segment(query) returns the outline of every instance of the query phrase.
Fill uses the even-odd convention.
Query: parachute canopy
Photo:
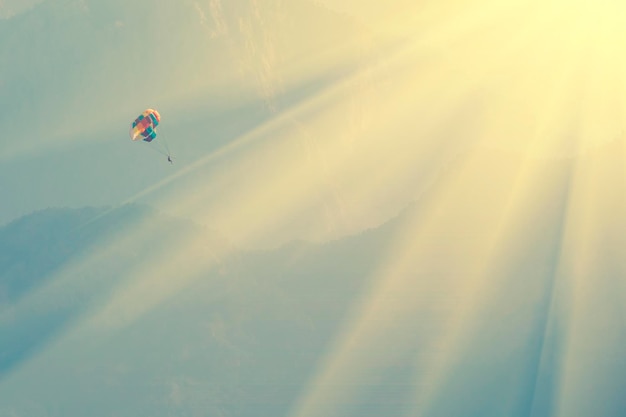
[[[129,132],[130,138],[134,141],[143,140],[147,142],[150,142],[156,138],[157,134],[155,130],[160,121],[160,114],[155,109],[147,109],[133,121]]]

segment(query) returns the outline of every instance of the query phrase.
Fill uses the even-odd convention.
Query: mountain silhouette
[[[0,280],[5,308],[0,313],[1,338],[0,373],[7,384],[18,374],[27,382],[44,369],[54,376],[63,371],[68,381],[60,395],[39,403],[44,409],[71,404],[78,414],[192,415],[257,416],[285,415],[319,386],[311,382],[329,356],[341,351],[342,339],[356,324],[380,336],[353,346],[347,361],[364,361],[353,376],[335,383],[343,416],[373,416],[416,408],[415,390],[425,389],[414,378],[429,371],[443,347],[436,348],[456,303],[464,301],[473,247],[482,247],[494,227],[485,222],[498,218],[499,206],[514,182],[521,159],[496,153],[498,158],[476,155],[475,164],[483,169],[471,177],[455,166],[442,171],[438,185],[463,180],[453,200],[465,209],[436,208],[439,198],[436,185],[394,218],[377,227],[337,240],[323,243],[293,242],[271,250],[247,250],[233,247],[224,238],[193,223],[164,215],[148,207],[131,205],[113,209],[49,209],[21,218],[0,229],[3,273]],[[507,262],[486,272],[490,278],[486,299],[472,307],[474,333],[468,334],[452,366],[455,376],[445,380],[430,399],[431,415],[527,416],[536,385],[555,364],[542,358],[543,346],[556,343],[545,333],[554,287],[554,270],[561,237],[560,217],[567,197],[568,161],[546,161],[539,166],[561,173],[546,181],[551,195],[530,211],[530,228]],[[442,228],[434,235],[427,226],[441,216],[445,224],[470,223],[466,228]],[[31,387],[34,391],[50,389],[51,380],[42,379]],[[485,181],[485,176],[498,165],[500,181]],[[21,410],[23,398],[7,402],[7,410]],[[75,350],[81,356],[73,366],[66,355]],[[454,403],[446,399],[452,394],[465,400]],[[512,378],[509,384],[496,384],[507,375]],[[409,252],[393,249],[408,243]],[[94,411],[92,401],[106,404]]]

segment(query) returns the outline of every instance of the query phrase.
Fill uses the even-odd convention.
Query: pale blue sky
[[[139,24],[134,24],[132,15],[143,7],[126,3],[49,1],[0,22],[2,49],[2,143],[2,188],[11,197],[5,199],[0,212],[0,221],[4,222],[33,210],[50,206],[117,205],[138,191],[162,179],[178,169],[236,136],[269,115],[262,101],[251,87],[249,92],[233,87],[230,93],[217,74],[236,71],[224,45],[201,36],[203,28],[190,4],[171,3],[165,6],[182,12],[177,16],[163,10],[156,10]],[[128,124],[146,107],[157,107],[165,117],[161,128],[179,159],[174,167],[164,166],[161,156],[128,140]],[[196,90],[192,76],[201,73],[206,77]],[[168,22],[178,30],[161,29]],[[149,1],[143,8],[154,7]]]
[[[371,80],[361,73],[363,62],[378,53],[370,33],[358,20],[307,1],[258,5],[244,1],[223,3],[218,0],[165,2],[157,6],[152,2],[46,0],[31,8],[5,3],[3,7],[16,13],[0,22],[3,70],[0,80],[2,95],[0,174],[2,188],[8,196],[0,210],[1,224],[34,210],[55,206],[118,205],[140,195],[167,211],[182,198],[202,193],[207,205],[188,209],[179,207],[174,213],[206,222],[202,216],[215,206],[214,195],[201,190],[213,186],[217,150],[222,161],[244,161],[258,143],[284,150],[283,142],[300,143],[279,161],[310,159],[311,151],[319,161],[327,157],[304,142],[314,140],[316,125],[309,116],[321,112],[337,115],[351,132],[322,133],[328,142],[340,139],[354,147],[355,129],[377,106],[365,83],[381,84],[380,74]],[[168,143],[177,161],[173,166],[143,144],[127,141],[128,124],[145,108],[157,108],[164,117],[158,132]],[[358,225],[342,226],[344,233],[380,223],[415,196],[406,194],[372,218],[367,212]],[[255,177],[267,171],[263,157],[252,156],[261,163],[228,170],[236,175]],[[155,200],[150,194],[159,193],[162,180],[170,183],[175,195]],[[342,220],[332,213],[325,221],[327,228]],[[328,182],[322,185],[326,193],[337,193]],[[313,203],[310,209],[319,212],[326,203]],[[359,103],[362,93],[370,95],[369,102]],[[345,102],[350,108],[343,107],[334,109],[335,104]],[[174,178],[182,168],[187,174]]]

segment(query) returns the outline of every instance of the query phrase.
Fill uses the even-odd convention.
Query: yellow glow
[[[624,276],[625,222],[626,207],[623,142],[625,124],[626,4],[611,0],[399,1],[325,0],[324,5],[358,17],[376,35],[339,40],[329,51],[312,41],[314,32],[302,33],[281,52],[276,49],[277,34],[248,15],[241,25],[250,49],[236,53],[245,75],[254,74],[239,91],[255,90],[269,102],[282,90],[322,75],[357,59],[341,55],[348,48],[366,52],[352,71],[288,109],[275,109],[274,117],[130,199],[153,198],[170,213],[200,220],[243,246],[274,246],[295,238],[328,241],[384,223],[414,199],[420,206],[419,214],[410,218],[382,253],[371,289],[354,307],[289,417],[340,416],[347,397],[359,395],[357,382],[393,361],[393,354],[409,355],[415,346],[396,334],[391,339],[386,332],[393,325],[411,328],[418,319],[432,313],[439,323],[425,349],[433,356],[413,359],[422,367],[415,374],[415,415],[429,416],[434,399],[455,376],[455,365],[474,341],[484,305],[505,282],[506,269],[519,262],[539,237],[530,234],[547,225],[564,224],[552,237],[556,278],[554,309],[569,314],[565,337],[569,343],[560,377],[574,375],[557,395],[562,415],[572,415],[584,403],[586,378],[577,369],[582,359],[618,353],[614,345],[604,348],[601,344],[610,331],[594,328],[592,305],[609,297],[592,286],[590,277],[602,276],[606,263],[615,262]],[[213,257],[194,264],[202,247],[197,238],[185,237],[171,258],[155,265],[141,265],[82,326],[82,331],[130,324],[196,279],[196,273],[215,264]],[[158,232],[158,225],[143,225],[121,240],[125,247]],[[185,84],[185,90],[224,91],[204,79]],[[564,173],[551,158],[565,155],[573,158]],[[33,308],[47,294],[24,300],[24,309]],[[169,280],[183,264],[188,266],[178,280]],[[93,255],[80,270],[102,261]],[[529,300],[543,289],[527,288]],[[337,383],[350,387],[345,391],[336,391]],[[612,288],[623,298],[626,288]]]
[[[330,7],[353,14],[366,21],[380,33],[412,39],[416,61],[415,69],[417,78],[425,68],[442,70],[434,83],[440,92],[473,89],[476,108],[474,114],[479,117],[484,127],[483,141],[491,146],[511,148],[543,155],[573,155],[589,147],[615,139],[624,129],[624,83],[626,48],[626,5],[617,1],[569,1],[561,0],[527,1],[516,0],[502,1],[431,1],[418,3],[399,1],[388,3],[369,2],[360,8],[352,0],[324,2]],[[442,58],[437,62],[424,62],[423,57],[437,54]],[[537,148],[529,149],[529,144],[535,136],[539,139]],[[407,94],[415,95],[415,90],[408,88]]]

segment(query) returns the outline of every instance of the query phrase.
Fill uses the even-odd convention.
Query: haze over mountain
[[[626,362],[618,355],[621,343],[603,338],[619,327],[618,321],[608,320],[615,304],[593,307],[606,326],[603,331],[572,315],[576,274],[559,266],[577,260],[570,229],[562,219],[571,196],[573,168],[602,159],[609,170],[613,148],[580,160],[535,160],[532,168],[543,178],[541,197],[524,208],[523,225],[507,225],[508,202],[520,171],[529,161],[511,154],[473,154],[471,167],[448,167],[423,196],[389,222],[356,235],[321,244],[292,242],[274,250],[251,251],[234,248],[224,237],[186,220],[172,218],[147,207],[130,205],[114,209],[51,209],[29,215],[0,229],[2,308],[0,312],[0,415],[33,416],[125,415],[332,416],[426,415],[431,416],[552,416],[556,407],[579,407],[606,415],[617,415],[624,405],[617,392],[624,381]],[[583,343],[607,355],[587,363],[565,340],[581,333],[597,337]],[[575,380],[581,371],[593,385],[581,398],[574,385],[554,392],[556,381]],[[456,206],[442,206],[437,189],[447,183]],[[499,181],[485,183],[484,179],[492,169],[500,173]],[[566,353],[576,356],[574,369],[564,362]],[[605,273],[622,274],[623,262]],[[594,297],[604,297],[603,280]]]

